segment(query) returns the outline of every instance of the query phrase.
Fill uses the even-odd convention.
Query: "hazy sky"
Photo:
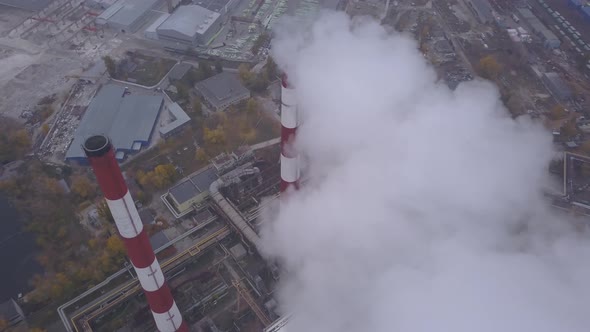
[[[389,35],[375,23],[367,21],[353,23],[342,14],[325,14],[310,27],[288,21],[277,33],[272,52],[279,65],[287,71],[296,88],[304,123],[300,126],[296,146],[307,157],[305,188],[283,204],[279,215],[267,221],[263,236],[268,255],[280,259],[290,274],[282,282],[279,298],[284,310],[295,313],[288,332],[590,332],[590,250],[588,235],[574,231],[566,222],[551,215],[540,192],[547,180],[547,164],[552,155],[550,133],[525,119],[511,120],[499,99],[498,92],[491,84],[479,81],[460,85],[454,93],[437,80],[434,72],[408,37]]]

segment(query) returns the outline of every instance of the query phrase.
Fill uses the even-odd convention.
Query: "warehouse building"
[[[161,138],[168,138],[175,134],[179,132],[190,122],[190,118],[184,111],[177,103],[171,103],[166,109],[169,113],[171,120],[170,122],[160,127],[159,131]]]
[[[557,99],[561,101],[565,101],[571,98],[572,94],[571,89],[567,85],[560,77],[557,73],[553,72],[544,73],[542,77],[543,82],[547,88],[553,95]]]
[[[218,13],[222,16],[222,20],[239,2],[239,0],[193,0],[191,4],[200,6],[214,12]]]
[[[194,210],[198,210],[202,207],[205,200],[209,194],[209,187],[218,177],[216,171],[213,167],[209,167],[204,170],[197,173],[189,177],[184,181],[171,188],[163,197],[164,202],[175,217],[178,218],[189,213]]]
[[[151,24],[144,30],[144,34],[145,38],[155,40],[158,40],[157,29],[163,22],[169,18],[170,14],[166,13],[160,13],[160,16]]]
[[[158,13],[152,12],[153,9],[158,9],[163,4],[162,0],[119,0],[107,9],[97,17],[96,22],[97,25],[105,26],[123,32],[134,33],[152,17]]]
[[[29,11],[39,11],[47,7],[50,3],[55,0],[0,0],[0,5],[21,9]]]
[[[189,5],[187,6],[181,6],[162,23],[156,29],[158,38],[164,46],[181,50],[187,50],[199,45],[207,45],[214,36],[222,27],[221,15],[218,13],[197,5]]]
[[[82,163],[86,163],[86,158],[81,146],[86,138],[99,133],[110,137],[115,150],[117,160],[121,161],[129,154],[138,152],[144,147],[149,146],[154,128],[164,100],[162,95],[138,95],[128,94],[126,89],[120,86],[110,84],[103,86],[93,99],[83,117],[66,154],[66,161],[76,161]]]
[[[224,72],[197,83],[196,83],[195,87],[197,91],[201,96],[205,104],[211,109],[215,111],[222,111],[231,105],[246,99],[250,98],[251,95],[249,90],[243,86],[236,74]]]
[[[521,15],[529,25],[535,35],[540,38],[543,42],[544,47],[551,49],[560,48],[561,42],[558,37],[545,26],[529,9],[525,8],[519,8],[518,10]]]
[[[474,15],[480,23],[485,24],[490,23],[494,21],[494,17],[492,12],[492,8],[490,4],[487,0],[468,0],[467,3],[470,9]]]

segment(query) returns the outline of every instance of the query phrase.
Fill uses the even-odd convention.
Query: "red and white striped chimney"
[[[292,188],[296,190],[299,188],[299,181],[300,175],[298,155],[292,144],[296,134],[298,123],[298,115],[295,90],[288,81],[286,74],[283,74],[282,78],[281,97],[281,158],[280,162],[281,166],[281,175],[280,194],[284,193],[288,188]]]
[[[106,136],[99,135],[88,138],[85,142],[83,148],[96,176],[99,185],[107,201],[108,206],[115,221],[118,230],[124,242],[129,257],[144,291],[158,330],[162,332],[188,332],[188,328],[182,317],[180,312],[165,281],[163,273],[154,253],[147,235],[131,197],[116,159],[110,140]]]

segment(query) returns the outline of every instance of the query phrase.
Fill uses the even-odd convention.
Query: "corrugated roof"
[[[131,25],[143,16],[146,12],[150,10],[163,0],[121,0],[110,7],[98,17],[101,18],[106,18],[110,22],[127,26]],[[110,12],[112,7],[114,12]]]
[[[171,15],[167,13],[162,13],[156,20],[145,29],[145,33],[156,33],[157,28]]]
[[[163,231],[161,231],[157,233],[150,237],[150,242],[152,246],[153,249],[156,250],[162,247],[168,243],[169,241],[168,237],[166,235]]]
[[[192,69],[192,65],[189,63],[184,62],[182,63],[177,63],[170,71],[168,75],[168,79],[171,80],[178,80],[182,79],[187,72],[191,69]]]
[[[158,131],[163,135],[165,135],[190,121],[190,118],[182,109],[177,103],[172,103],[174,104],[169,105],[168,110],[174,119],[173,121],[161,127]]]
[[[30,11],[39,11],[43,9],[49,5],[49,4],[55,0],[0,0],[0,5],[4,5],[6,6],[13,7]]]
[[[219,18],[220,14],[197,5],[179,6],[170,17],[163,22],[158,29],[158,31],[167,30],[176,32],[192,39],[198,34],[202,34],[206,33],[213,23]]]
[[[125,91],[123,87],[111,84],[103,86],[92,101],[75,133],[73,140],[66,155],[66,159],[73,158],[84,158],[85,156],[81,146],[86,138],[95,134],[104,134],[111,138],[115,150],[132,149],[133,143],[137,141],[148,142],[163,101],[163,96],[128,95],[123,97]]]

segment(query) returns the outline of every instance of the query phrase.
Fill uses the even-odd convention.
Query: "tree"
[[[219,126],[215,129],[213,129],[205,128],[203,134],[205,143],[215,145],[220,144],[224,144],[226,140],[225,135],[223,128],[223,127]]]
[[[31,143],[31,140],[26,130],[24,129],[19,129],[14,135],[12,139],[13,142],[17,147],[22,148],[26,148],[30,147]]]
[[[46,122],[45,124],[43,124],[41,128],[42,132],[43,135],[47,135],[49,133],[50,127]]]
[[[71,191],[77,196],[81,199],[87,199],[92,197],[96,191],[94,186],[87,177],[79,175],[72,177]]]
[[[105,66],[110,77],[115,78],[117,77],[117,72],[116,63],[113,58],[107,55],[108,56],[104,56],[103,59]]]
[[[200,60],[198,63],[198,67],[200,75],[200,79],[202,80],[210,77],[213,75],[213,71],[209,62],[205,60]]]
[[[108,238],[107,242],[106,247],[107,252],[112,256],[118,257],[121,256],[121,257],[125,255],[126,251],[124,244],[120,237],[117,235],[113,235]]]
[[[559,104],[557,104],[552,108],[548,114],[548,117],[553,120],[557,120],[565,118],[567,116],[567,112],[563,106]]]
[[[250,70],[247,64],[241,64],[238,68],[239,75],[241,80],[246,84],[252,79],[253,75],[250,71]]]
[[[222,73],[223,71],[223,65],[221,61],[221,59],[220,61],[219,59],[215,61],[215,69],[216,73]]]
[[[202,116],[202,104],[200,99],[199,98],[195,98],[193,101],[192,107],[192,111],[195,116],[198,117]]]
[[[106,202],[104,200],[98,204],[97,205],[97,210],[98,214],[102,219],[111,223],[114,223],[114,219],[110,210]]]
[[[188,100],[190,96],[189,95],[189,86],[188,88],[185,84],[179,83],[177,83],[176,86],[178,92],[177,93],[178,98],[181,100]]]
[[[195,156],[198,161],[204,162],[208,160],[209,159],[207,154],[205,150],[203,148],[199,148],[201,149],[198,149]]]
[[[487,79],[494,79],[498,76],[501,71],[502,67],[492,55],[487,55],[489,56],[483,57],[479,62],[478,67],[481,76]]]
[[[561,127],[560,131],[562,136],[567,139],[571,139],[572,138],[578,134],[578,129],[576,124],[575,121],[568,121]]]
[[[258,105],[257,101],[253,98],[249,98],[246,105],[246,112],[249,114],[255,114],[258,109]]]
[[[278,67],[274,60],[271,56],[268,56],[265,66],[266,73],[268,78],[271,79],[278,77]]]

